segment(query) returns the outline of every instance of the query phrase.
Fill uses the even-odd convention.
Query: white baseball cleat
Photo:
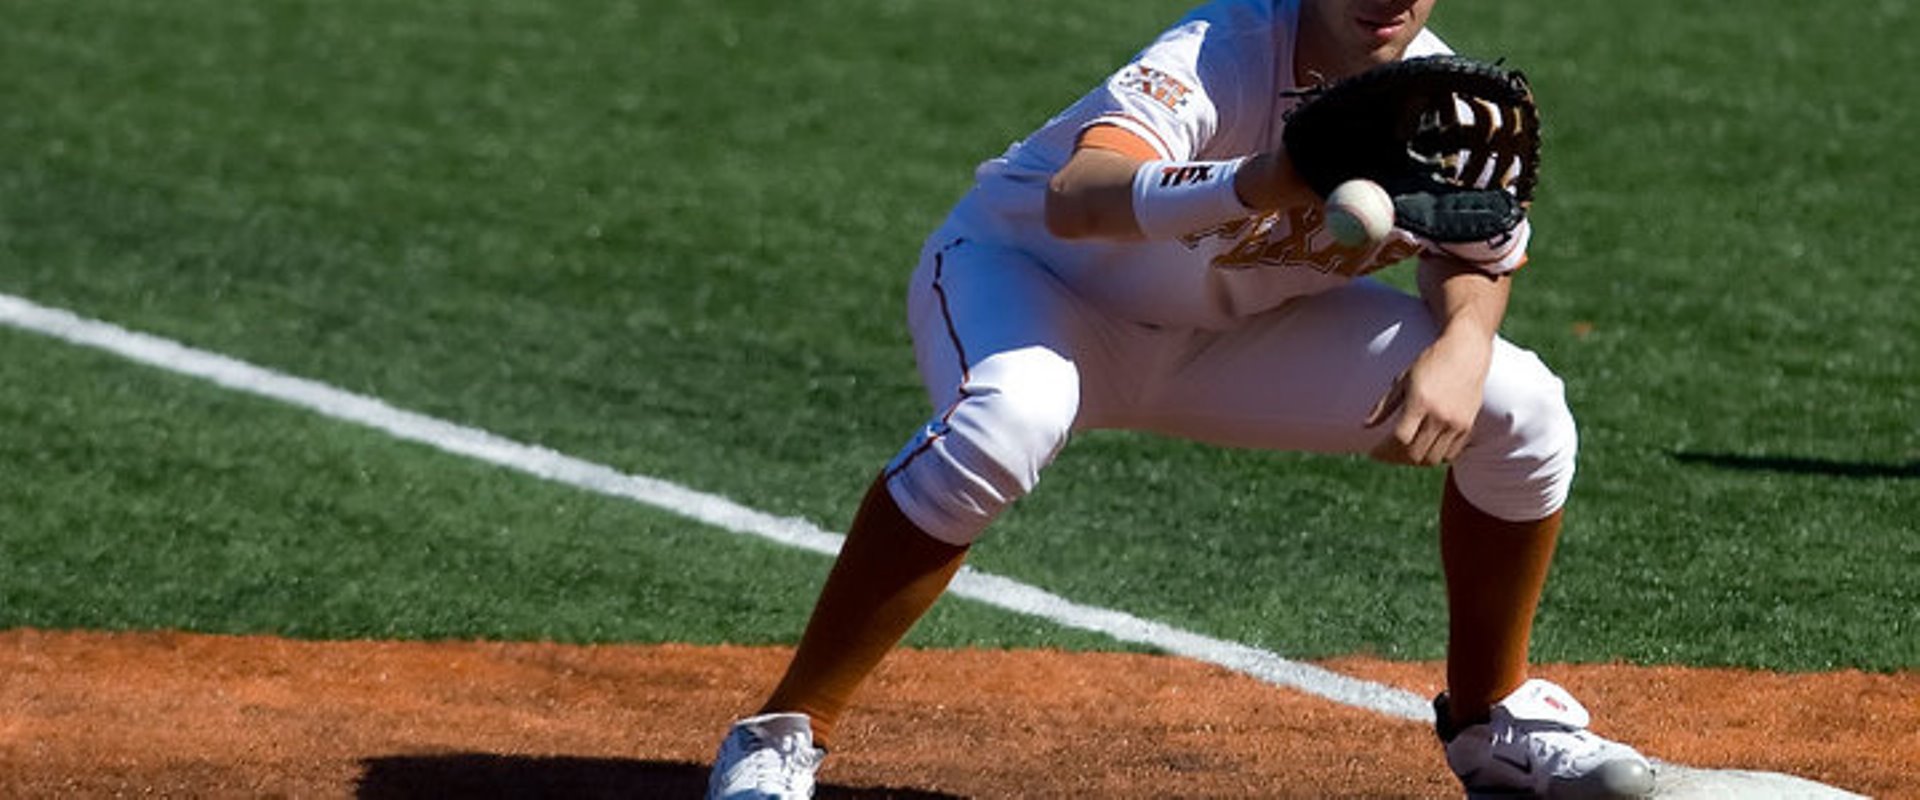
[[[1436,727],[1444,743],[1448,764],[1460,779],[1469,797],[1529,797],[1556,800],[1616,800],[1651,797],[1655,782],[1651,763],[1633,748],[1598,736],[1587,729],[1591,715],[1565,689],[1548,681],[1533,678],[1493,706],[1490,721],[1450,731],[1446,694],[1435,699]]]
[[[721,744],[710,775],[706,797],[710,800],[806,800],[813,796],[816,772],[826,752],[814,745],[809,717],[799,713],[773,713],[742,719],[735,723]]]

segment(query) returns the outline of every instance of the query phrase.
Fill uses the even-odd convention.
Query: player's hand
[[[1371,429],[1393,422],[1387,436],[1371,450],[1371,456],[1384,462],[1424,466],[1449,463],[1463,451],[1480,408],[1493,348],[1490,339],[1470,334],[1442,335],[1403,372],[1376,404],[1364,424]]]

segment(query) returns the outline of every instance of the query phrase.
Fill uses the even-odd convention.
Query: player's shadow
[[[1782,456],[1746,456],[1729,454],[1676,451],[1669,455],[1682,464],[1695,464],[1733,470],[1775,472],[1853,478],[1920,478],[1920,461],[1910,461],[1904,464],[1841,461],[1804,457]]]
[[[391,800],[435,798],[590,800],[596,798],[700,798],[704,793],[708,772],[707,765],[677,762],[603,758],[514,756],[478,753],[389,756],[365,759],[355,796],[363,800]],[[822,799],[863,800],[959,800],[953,795],[907,789],[845,787],[822,783],[815,796]]]

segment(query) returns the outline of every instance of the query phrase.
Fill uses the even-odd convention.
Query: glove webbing
[[[1445,178],[1455,185],[1482,189],[1511,188],[1520,200],[1530,199],[1532,188],[1531,176],[1519,169],[1526,155],[1528,122],[1521,109],[1476,96],[1452,93],[1436,100],[1437,108],[1429,108],[1420,114],[1418,129],[1410,144],[1411,155],[1424,162],[1438,165],[1445,173]],[[1451,115],[1451,121],[1443,120],[1442,114]],[[1459,157],[1463,152],[1467,157],[1464,164]]]

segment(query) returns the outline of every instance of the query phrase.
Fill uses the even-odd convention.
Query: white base
[[[1732,770],[1714,770],[1685,767],[1666,762],[1655,761],[1656,788],[1655,797],[1664,800],[1720,800],[1724,798],[1739,798],[1743,800],[1866,800],[1863,796],[1811,781],[1783,774]]]

